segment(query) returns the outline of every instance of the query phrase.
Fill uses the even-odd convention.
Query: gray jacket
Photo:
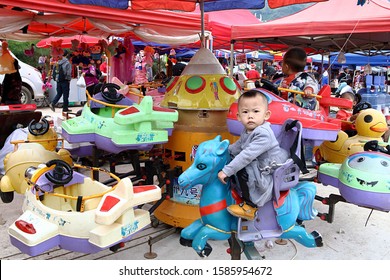
[[[72,77],[71,78],[72,70],[72,66],[69,60],[65,57],[63,57],[58,63],[58,67],[62,67],[64,71],[65,75],[65,79],[68,81],[70,81]],[[56,73],[57,77],[56,76],[56,81],[58,81],[58,73]]]
[[[259,207],[263,206],[268,201],[272,198],[273,181],[272,174],[264,174],[259,169],[269,166],[272,162],[283,163],[289,158],[288,152],[281,148],[271,128],[270,123],[266,122],[262,125],[257,127],[252,133],[247,133],[245,129],[241,134],[240,138],[234,143],[229,146],[229,151],[232,157],[232,161],[221,170],[229,177],[235,174],[240,170],[245,168],[248,175],[248,186],[251,200]]]

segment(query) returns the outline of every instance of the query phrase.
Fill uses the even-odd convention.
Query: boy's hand
[[[352,122],[356,122],[355,121],[359,113],[353,115],[352,114],[349,120]]]
[[[304,98],[312,98],[313,96],[313,92],[314,92],[313,88],[309,87],[308,87],[304,89],[304,94],[301,96]]]
[[[222,171],[221,170],[218,174],[218,179],[224,184],[228,183],[227,182],[227,175]]]

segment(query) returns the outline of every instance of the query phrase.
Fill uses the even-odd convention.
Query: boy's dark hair
[[[248,90],[250,91],[246,91],[239,97],[238,101],[238,105],[240,101],[245,98],[250,98],[258,96],[261,96],[265,102],[267,106],[267,110],[268,108],[268,99],[265,95],[265,94],[258,90]]]
[[[349,92],[343,92],[345,93],[341,94],[340,98],[346,98],[346,96],[350,96],[352,100],[353,99],[355,102],[356,100],[357,99],[355,94],[351,92],[347,91]]]
[[[285,54],[283,58],[283,63],[285,63],[295,72],[303,72],[307,62],[307,56],[305,50],[301,48],[297,47],[291,47]]]

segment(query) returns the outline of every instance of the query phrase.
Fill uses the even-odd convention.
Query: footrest
[[[237,235],[240,240],[244,242],[255,241],[263,239],[273,238],[277,237],[281,235],[283,231],[279,228],[271,229],[265,229],[259,230],[256,226],[254,221],[250,221],[244,220],[240,218],[238,221],[238,224]]]

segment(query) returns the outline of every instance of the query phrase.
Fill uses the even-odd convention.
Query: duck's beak
[[[385,132],[389,129],[388,128],[387,124],[381,123],[382,122],[378,123],[370,127],[370,131],[371,130],[375,132]]]

